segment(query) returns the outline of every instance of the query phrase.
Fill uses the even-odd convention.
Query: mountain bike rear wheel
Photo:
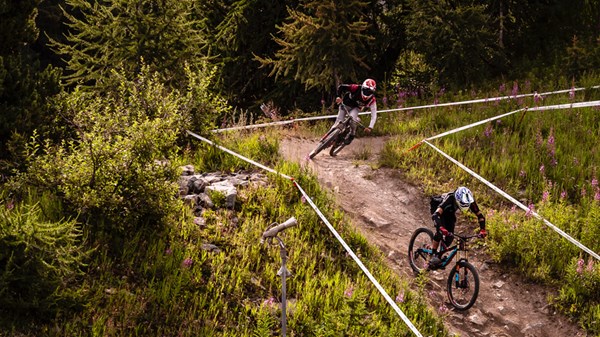
[[[478,272],[474,266],[465,260],[461,260],[453,267],[448,277],[447,284],[447,292],[450,303],[458,310],[467,310],[473,305],[478,297],[479,287],[480,286]]]
[[[427,228],[418,228],[413,234],[409,242],[408,253],[409,263],[412,269],[416,274],[426,270],[428,268],[429,262],[432,256],[432,250],[431,246],[433,237],[433,232]]]
[[[339,134],[340,130],[339,129],[335,129],[328,135],[322,140],[319,143],[315,149],[309,153],[309,158],[311,159],[313,158],[324,149],[331,145],[334,140],[336,139]]]

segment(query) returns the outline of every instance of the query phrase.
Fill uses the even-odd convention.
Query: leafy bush
[[[175,212],[177,206],[175,181],[178,173],[171,161],[177,150],[176,141],[190,116],[186,98],[175,91],[170,91],[161,84],[156,77],[145,71],[134,81],[123,80],[116,92],[100,95],[76,90],[72,93],[63,95],[60,107],[63,115],[71,122],[77,133],[78,139],[66,140],[58,147],[47,142],[42,147],[34,140],[30,148],[30,170],[17,181],[24,185],[32,185],[49,190],[62,197],[72,214],[80,214],[87,222],[99,224],[104,222],[116,230],[133,229],[143,222],[159,223]]]

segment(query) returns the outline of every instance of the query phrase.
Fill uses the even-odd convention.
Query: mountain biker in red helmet
[[[445,243],[447,246],[451,244],[456,221],[456,213],[459,209],[466,213],[467,209],[476,214],[480,228],[479,237],[483,238],[487,235],[486,228],[486,220],[479,208],[474,198],[472,193],[468,188],[461,186],[454,191],[442,194],[441,196],[432,197],[431,208],[433,211],[432,218],[435,224],[436,232],[433,238],[432,247],[434,254],[429,264],[429,269],[436,269],[442,262],[440,254],[437,250],[442,239],[445,238]]]
[[[365,107],[370,107],[371,111],[371,117],[369,127],[365,128],[365,132],[370,133],[375,124],[377,117],[377,108],[375,95],[376,87],[376,82],[372,79],[367,79],[361,84],[342,84],[338,86],[337,91],[336,103],[339,104],[343,102],[349,112],[340,105],[339,112],[335,124],[331,127],[333,128],[344,119],[348,112],[356,121],[358,117],[359,111]],[[355,137],[356,127],[354,123],[351,131],[345,140],[345,144],[349,145]]]

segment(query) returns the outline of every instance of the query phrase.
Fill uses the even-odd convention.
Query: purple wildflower
[[[594,200],[596,201],[600,201],[600,190],[597,190],[594,196]]]
[[[583,258],[579,258],[579,260],[577,262],[577,267],[576,272],[579,274],[581,274],[583,271],[584,262]]]
[[[569,97],[572,101],[575,97],[575,88],[576,87],[572,86],[569,93]]]
[[[575,157],[573,159],[573,163],[574,165],[578,165],[579,164],[579,160]]]
[[[438,307],[438,312],[439,310],[440,314],[444,314],[448,312],[448,308],[443,304],[441,304],[439,308]]]
[[[519,89],[518,85],[519,84],[515,81],[513,85],[512,92],[511,91],[512,96],[516,97],[518,94]]]
[[[582,187],[581,192],[581,196],[584,197],[588,194],[587,193],[586,189]]]
[[[525,177],[526,176],[526,172],[523,170],[522,169],[519,173],[520,178],[521,177]]]
[[[595,178],[594,177],[591,181],[592,188],[593,187],[597,187],[598,185],[598,180]]]
[[[535,207],[534,204],[529,204],[528,209],[526,213],[526,216],[531,217],[535,211]]]
[[[190,268],[193,264],[193,260],[190,258],[186,258],[182,263],[182,267],[186,268]]]
[[[171,248],[167,248],[165,251],[165,255],[171,255],[173,253]]]
[[[589,272],[593,272],[594,266],[594,261],[591,257],[588,261],[587,267],[587,271]]]
[[[560,195],[561,200],[562,199],[565,199],[567,195],[566,191],[562,191]]]
[[[352,285],[350,285],[344,292],[344,296],[350,298],[352,297],[354,290]]]
[[[398,303],[403,303],[404,301],[404,297],[405,295],[403,290],[402,292],[401,292],[397,295],[395,300],[397,304]]]
[[[484,136],[489,138],[491,135],[493,130],[491,125],[488,125],[484,131]]]
[[[549,193],[548,191],[544,191],[542,195],[542,201],[544,202],[548,201],[549,197]]]
[[[539,169],[540,173],[543,174],[544,174],[545,170],[545,166],[542,164]]]
[[[271,297],[263,301],[262,305],[265,306],[272,306],[275,302],[275,298],[273,297]]]
[[[13,209],[14,209],[15,204],[13,199],[9,200],[7,204],[6,205],[7,210],[9,210],[9,211]]]

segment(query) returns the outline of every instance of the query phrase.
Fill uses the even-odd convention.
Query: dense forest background
[[[161,82],[173,88],[184,88],[189,85],[186,70],[211,79],[207,91],[222,98],[239,112],[255,108],[263,102],[272,102],[284,115],[294,110],[317,111],[331,103],[336,84],[371,77],[379,81],[380,96],[391,96],[400,88],[405,91],[420,90],[420,94],[441,89],[468,89],[489,86],[501,79],[555,80],[560,77],[575,79],[586,71],[598,68],[600,61],[600,3],[586,0],[491,1],[485,4],[475,1],[428,1],[406,0],[376,1],[271,1],[253,0],[231,1],[140,1],[29,0],[2,2],[0,94],[2,159],[14,158],[24,139],[30,137],[34,128],[59,140],[65,131],[51,122],[61,118],[49,99],[62,92],[70,92],[77,87],[98,91],[106,90],[116,83],[115,71],[130,80],[139,74],[144,65],[161,76]],[[208,120],[214,123],[227,122],[222,111]]]

